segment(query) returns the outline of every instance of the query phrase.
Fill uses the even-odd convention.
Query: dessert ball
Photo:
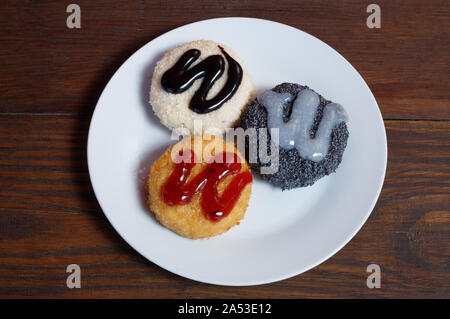
[[[168,148],[151,166],[147,187],[149,204],[157,219],[161,224],[182,236],[194,239],[213,236],[221,234],[240,222],[243,218],[248,205],[251,193],[252,176],[248,165],[233,143],[226,142],[220,137],[203,135],[186,138]]]
[[[244,108],[255,97],[255,91],[252,82],[243,62],[231,48],[213,41],[199,40],[178,46],[168,51],[156,65],[151,83],[150,94],[150,103],[155,113],[162,123],[170,129],[175,129],[177,133],[187,135],[200,132],[194,132],[194,120],[201,120],[196,123],[201,123],[201,131],[206,134],[221,134],[229,127],[233,127],[238,121]]]
[[[276,172],[269,174],[259,174],[262,178],[277,186],[281,187],[283,190],[313,185],[317,180],[336,171],[342,159],[349,135],[347,125],[348,117],[343,107],[326,99],[308,87],[292,83],[283,83],[265,92],[261,96],[250,103],[241,118],[240,125],[243,129],[254,128],[268,130],[268,141],[262,147],[267,148],[266,152],[270,154],[271,150],[271,143],[277,144],[279,155],[279,165]],[[259,152],[255,162],[248,161],[254,172],[261,173],[261,168],[271,164],[262,162]],[[273,141],[273,136],[272,129],[278,129],[277,141]],[[246,150],[249,151],[249,141],[247,140]],[[256,143],[261,143],[258,137]]]

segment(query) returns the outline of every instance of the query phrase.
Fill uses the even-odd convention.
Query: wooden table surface
[[[366,8],[370,1],[286,1],[255,0],[199,1],[190,0],[168,1],[98,1],[76,0],[81,9],[81,29],[69,29],[66,25],[68,1],[19,1],[3,0],[0,6],[1,27],[0,34],[0,297],[53,297],[57,298],[128,297],[148,298],[269,297],[289,298],[308,297],[405,297],[450,298],[449,259],[450,255],[449,170],[450,111],[449,98],[450,6],[447,0],[375,1],[381,8],[381,29],[368,29]],[[116,69],[136,50],[154,38],[176,27],[199,20],[228,16],[244,16],[275,20],[301,29],[328,43],[352,63],[370,86],[379,104],[386,126],[388,142],[388,166],[383,191],[368,221],[350,243],[330,259],[306,273],[280,282],[254,287],[221,287],[200,283],[179,277],[149,262],[126,244],[107,221],[96,200],[89,179],[86,160],[86,145],[89,122],[100,93]],[[82,289],[66,288],[66,266],[74,262],[82,268]],[[366,266],[372,263],[380,264],[382,273],[380,289],[368,289]]]

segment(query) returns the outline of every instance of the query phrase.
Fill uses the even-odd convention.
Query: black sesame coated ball
[[[313,184],[319,179],[334,172],[341,162],[344,151],[346,147],[349,134],[346,123],[342,122],[333,129],[328,152],[325,158],[319,162],[315,162],[301,157],[296,148],[290,149],[279,148],[279,167],[278,171],[272,174],[259,174],[262,179],[266,180],[275,185],[280,187],[284,190],[293,188],[309,186]],[[266,108],[255,99],[248,106],[241,117],[239,126],[244,129],[253,128],[267,128],[267,113]],[[297,94],[308,87],[292,83],[281,83],[271,90],[278,93],[290,93],[294,98],[292,102],[288,103],[284,106],[283,113],[284,121],[288,121]],[[320,102],[310,134],[313,139],[323,115],[324,106],[332,102],[325,99],[319,94]],[[258,154],[256,163],[249,163],[254,172],[260,173],[261,166],[270,166],[270,162],[265,164],[261,163]],[[269,134],[267,146],[267,154],[270,154],[270,134]],[[249,141],[247,138],[246,143],[246,154],[248,157]]]

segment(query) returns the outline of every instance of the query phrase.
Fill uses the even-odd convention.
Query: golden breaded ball
[[[247,184],[242,191],[238,200],[228,215],[217,221],[212,221],[205,217],[201,205],[202,192],[196,193],[188,204],[178,205],[173,206],[166,204],[162,196],[162,190],[173,171],[176,165],[172,159],[182,150],[192,150],[199,161],[193,168],[189,177],[187,183],[198,174],[203,171],[211,158],[215,155],[225,151],[235,153],[239,156],[242,166],[240,172],[251,171],[245,159],[238,151],[232,142],[225,142],[222,138],[215,136],[203,136],[194,136],[188,137],[170,147],[164,152],[160,158],[155,161],[150,170],[148,182],[149,206],[154,213],[157,219],[161,224],[182,236],[195,239],[218,235],[228,230],[233,226],[238,224],[243,217],[247,208],[251,193],[251,183]],[[229,176],[220,182],[217,188],[218,194],[220,197],[234,176]]]

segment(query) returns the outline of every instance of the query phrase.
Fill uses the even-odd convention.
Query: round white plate
[[[154,263],[174,273],[198,281],[222,285],[256,285],[282,280],[311,269],[337,252],[356,234],[372,211],[381,190],[386,169],[387,153],[385,129],[378,106],[368,86],[352,65],[333,49],[313,36],[289,26],[265,20],[245,18],[220,18],[189,24],[169,32],[148,43],[129,58],[114,75],[105,88],[97,104],[90,127],[88,142],[88,163],[91,180],[97,198],[105,214],[118,233],[138,252]],[[157,222],[147,207],[144,187],[149,167],[173,141],[169,130],[161,125],[148,105],[150,81],[154,66],[166,51],[177,45],[199,39],[210,39],[227,45],[234,49],[244,61],[259,93],[282,82],[293,82],[310,86],[326,98],[342,104],[348,112],[350,137],[342,162],[336,173],[322,179],[312,186],[284,192],[256,178],[248,210],[242,223],[223,234],[209,239],[193,240],[184,238],[165,228]]]

